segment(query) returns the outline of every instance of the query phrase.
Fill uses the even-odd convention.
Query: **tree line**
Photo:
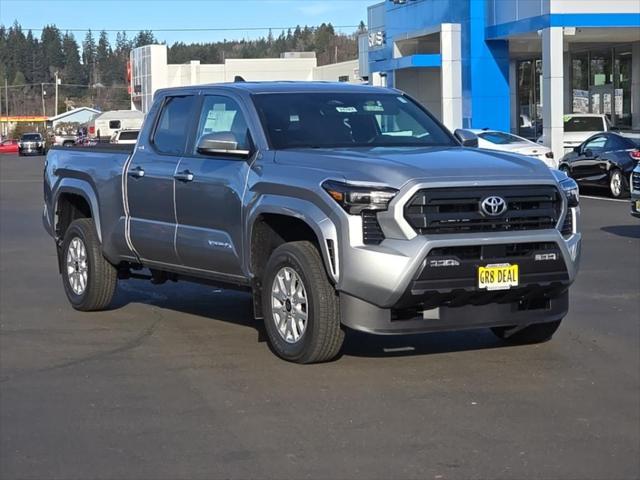
[[[11,114],[40,114],[42,110],[41,99],[45,99],[45,110],[53,111],[53,97],[42,84],[53,84],[57,72],[62,83],[59,110],[64,112],[65,106],[95,106],[101,109],[128,108],[128,95],[126,89],[126,67],[131,49],[145,45],[159,43],[152,31],[144,30],[129,38],[125,31],[117,33],[113,45],[106,31],[97,32],[87,31],[82,40],[78,41],[72,32],[64,32],[54,25],[46,25],[38,38],[31,29],[25,32],[16,21],[11,27],[0,26],[0,87],[6,82],[12,87],[9,96]],[[168,63],[182,64],[192,60],[199,60],[203,63],[220,63],[229,58],[258,58],[279,57],[282,53],[290,51],[315,51],[319,66],[357,58],[357,35],[366,29],[362,21],[359,30],[349,35],[337,32],[331,24],[323,24],[317,27],[300,26],[281,32],[276,37],[270,30],[266,37],[250,40],[227,40],[203,43],[191,43],[177,42],[168,46]],[[2,111],[7,110],[3,101]]]

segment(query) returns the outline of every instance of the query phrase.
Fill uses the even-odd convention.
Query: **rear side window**
[[[596,132],[604,130],[604,126],[603,121],[601,117],[571,117],[564,122],[564,132],[587,132],[592,131]]]
[[[109,129],[120,129],[121,127],[121,121],[119,120],[111,120],[109,123]]]
[[[121,140],[136,140],[138,136],[139,131],[124,131],[126,132],[121,132],[119,138]]]
[[[508,144],[512,144],[523,143],[523,139],[513,135],[507,133],[496,131],[487,132],[478,134],[479,137],[491,143],[501,145]]]
[[[170,97],[165,102],[156,127],[153,138],[153,143],[156,149],[161,153],[172,155],[181,155],[184,151],[187,139],[189,133],[190,121],[196,101],[194,96],[183,96],[179,97]]]

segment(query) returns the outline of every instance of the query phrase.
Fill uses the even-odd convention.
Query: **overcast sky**
[[[274,27],[273,33],[276,37],[284,27],[306,24],[312,26],[330,22],[337,26],[350,26],[342,30],[351,33],[362,19],[366,23],[367,14],[366,7],[377,2],[373,0],[125,0],[0,0],[0,24],[10,26],[16,19],[24,29],[39,29],[48,24],[54,24],[62,30],[72,29],[85,30],[89,28],[95,31],[105,30],[176,29],[240,29],[225,31],[153,31],[157,38],[170,44],[177,41],[190,42],[201,42],[228,39],[254,38],[267,35],[269,30],[250,30],[250,28]],[[75,37],[80,40],[85,36],[85,31],[73,31]],[[111,38],[115,40],[115,33],[110,33]],[[136,33],[128,32],[130,38]],[[39,37],[39,31],[33,31]]]

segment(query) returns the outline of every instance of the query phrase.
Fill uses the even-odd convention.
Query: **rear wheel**
[[[570,172],[569,168],[565,165],[561,165],[559,168],[560,171],[564,173],[568,176],[570,177]]]
[[[78,219],[71,223],[66,232],[62,247],[62,273],[65,292],[70,302],[75,309],[82,311],[95,311],[102,310],[108,307],[114,295],[117,282],[117,269],[103,257],[94,224],[91,219]]]
[[[610,173],[609,182],[610,192],[613,198],[622,198],[626,193],[623,174],[619,169],[613,169]]]
[[[323,262],[317,249],[311,242],[301,241],[283,244],[273,252],[267,264],[263,281],[263,306],[265,326],[270,344],[275,353],[283,359],[298,363],[313,363],[331,360],[338,354],[344,340],[344,334],[340,324],[338,297],[336,292],[327,277]]]
[[[528,344],[544,342],[550,340],[561,324],[561,320],[550,322],[530,325],[520,330],[513,326],[509,327],[495,327],[491,329],[496,336],[510,343],[517,344]]]

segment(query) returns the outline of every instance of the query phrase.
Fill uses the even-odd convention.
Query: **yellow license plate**
[[[478,289],[495,290],[506,290],[519,285],[519,269],[517,264],[492,264],[485,266],[480,266],[478,269]]]

